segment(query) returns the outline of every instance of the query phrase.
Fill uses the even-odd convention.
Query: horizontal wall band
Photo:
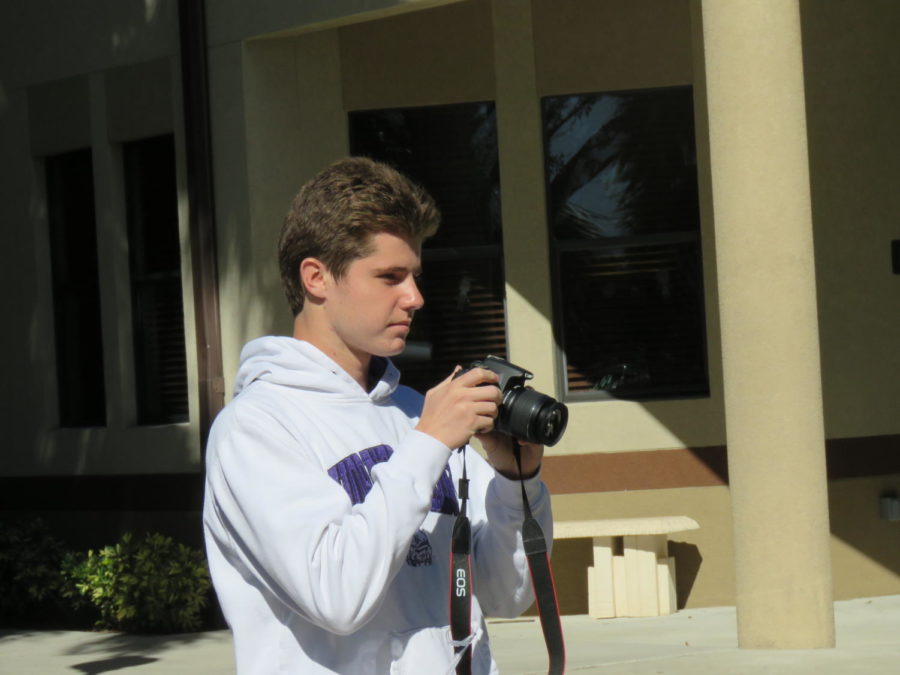
[[[552,494],[563,494],[715,486],[727,485],[727,456],[724,446],[701,448],[626,452],[580,455],[545,456],[541,476]]]
[[[197,511],[202,507],[203,481],[201,474],[18,477],[0,477],[0,510],[13,511],[70,510],[85,511]],[[726,446],[582,455],[547,456],[541,474],[552,494],[563,494],[717,486],[728,485]],[[900,435],[879,436],[828,440],[826,444],[828,475],[830,480],[900,474]]]
[[[717,486],[728,485],[727,453],[725,445],[708,447],[582,455],[549,456],[545,458],[542,475],[552,494],[562,494]],[[826,461],[829,480],[900,474],[900,435],[877,436],[837,439],[826,440]]]
[[[60,510],[83,511],[197,511],[202,508],[203,492],[203,478],[200,473],[190,474],[117,475],[13,477],[0,477],[0,510],[11,511],[53,511]]]

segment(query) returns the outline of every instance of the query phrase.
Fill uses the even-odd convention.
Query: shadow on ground
[[[140,666],[157,662],[159,659],[142,656],[121,656],[119,657],[106,658],[72,665],[71,668],[86,675],[97,675],[136,666]]]

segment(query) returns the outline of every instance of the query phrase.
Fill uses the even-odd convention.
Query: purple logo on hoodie
[[[328,469],[329,476],[343,487],[354,505],[363,502],[372,487],[371,470],[377,464],[388,460],[393,455],[393,449],[387,445],[380,445],[365,449],[357,453],[349,455]],[[449,515],[456,515],[460,512],[449,466],[446,466],[434,488],[432,498],[431,511]]]
[[[329,476],[343,487],[354,505],[363,502],[372,487],[371,469],[377,464],[388,460],[394,452],[389,445],[380,445],[365,449],[357,453],[349,455],[328,469]],[[432,493],[431,511],[448,515],[456,515],[460,512],[449,466],[446,466]],[[419,531],[411,544],[411,550],[407,562],[415,566],[431,564],[430,544],[424,532]]]
[[[432,563],[432,549],[426,532],[419,528],[413,537],[406,559],[407,564],[414,567],[423,566],[430,566]]]

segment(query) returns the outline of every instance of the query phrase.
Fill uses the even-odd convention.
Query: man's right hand
[[[487,369],[475,368],[458,377],[454,376],[461,369],[457,368],[451,375],[426,393],[424,407],[416,429],[433,437],[453,449],[461,447],[474,435],[491,431],[502,399],[502,394],[498,386],[478,386],[483,384],[496,385],[499,381],[499,375]]]

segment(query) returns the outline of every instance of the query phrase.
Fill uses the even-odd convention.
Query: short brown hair
[[[336,278],[342,278],[350,263],[371,253],[371,236],[380,233],[393,234],[417,245],[436,232],[440,221],[440,214],[433,200],[425,190],[388,165],[361,156],[337,160],[302,186],[293,201],[282,228],[278,248],[279,263],[284,291],[295,317],[302,310],[306,293],[299,276],[299,265],[305,259],[311,257],[321,260]]]

